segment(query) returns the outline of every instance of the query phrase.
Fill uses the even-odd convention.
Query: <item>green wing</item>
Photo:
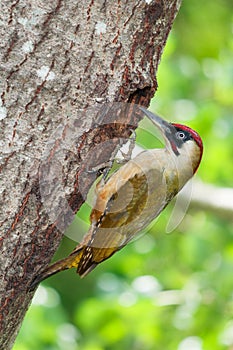
[[[155,196],[155,187],[150,186],[151,182],[157,186],[161,180],[161,175],[155,170],[148,174],[140,173],[135,175],[124,184],[117,192],[113,194],[108,202],[105,210],[99,218],[88,242],[85,246],[78,268],[78,273],[82,276],[88,273],[99,263],[107,259],[127,244],[136,234],[141,228],[146,218],[147,213],[145,209],[151,196]]]

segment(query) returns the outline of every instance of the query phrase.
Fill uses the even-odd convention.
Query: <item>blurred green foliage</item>
[[[232,223],[221,218],[211,212],[189,211],[178,228],[170,234],[164,234],[171,212],[169,206],[147,233],[103,264],[82,281],[72,270],[61,273],[46,281],[39,287],[13,349],[18,350],[120,350],[162,350],[214,350],[233,349],[233,232]],[[203,137],[205,152],[198,174],[203,181],[214,183],[220,186],[232,186],[233,170],[233,42],[233,5],[231,0],[207,0],[201,4],[195,0],[184,1],[167,44],[158,72],[159,89],[151,104],[151,109],[171,120],[187,124],[197,130]],[[75,245],[71,240],[65,239],[56,258],[68,255]],[[148,144],[148,140],[139,130],[138,137],[141,143]]]

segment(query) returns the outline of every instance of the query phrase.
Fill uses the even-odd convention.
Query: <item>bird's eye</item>
[[[180,131],[179,130],[176,134],[176,137],[181,140],[184,140],[186,136],[184,132]]]

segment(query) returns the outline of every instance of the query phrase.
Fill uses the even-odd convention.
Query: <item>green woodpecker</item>
[[[203,147],[201,138],[195,131],[184,125],[169,123],[140,106],[140,108],[161,131],[165,140],[165,148],[146,150],[142,152],[133,159],[129,161],[109,177],[106,182],[100,181],[96,188],[96,202],[90,216],[91,226],[81,242],[69,256],[49,266],[36,277],[31,286],[31,290],[42,280],[60,271],[74,267],[77,268],[77,273],[83,277],[91,271],[100,263],[110,257],[125,246],[154,219],[155,219],[194,174],[199,166],[202,157]]]

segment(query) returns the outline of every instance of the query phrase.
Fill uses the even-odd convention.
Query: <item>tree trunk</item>
[[[141,116],[130,113],[130,108],[118,114],[118,105],[111,102],[132,102],[147,106],[156,89],[156,71],[167,37],[180,4],[180,0],[144,0],[131,1],[123,0],[55,1],[3,0],[0,5],[1,23],[1,42],[0,55],[1,67],[0,96],[0,148],[1,152],[0,167],[1,178],[0,183],[1,203],[0,222],[1,226],[0,241],[0,274],[1,278],[0,291],[1,298],[0,321],[0,349],[11,349],[21,323],[33,295],[27,288],[40,269],[49,263],[61,240],[64,230],[85,199],[88,190],[106,161],[113,155],[121,137],[127,139]]]

